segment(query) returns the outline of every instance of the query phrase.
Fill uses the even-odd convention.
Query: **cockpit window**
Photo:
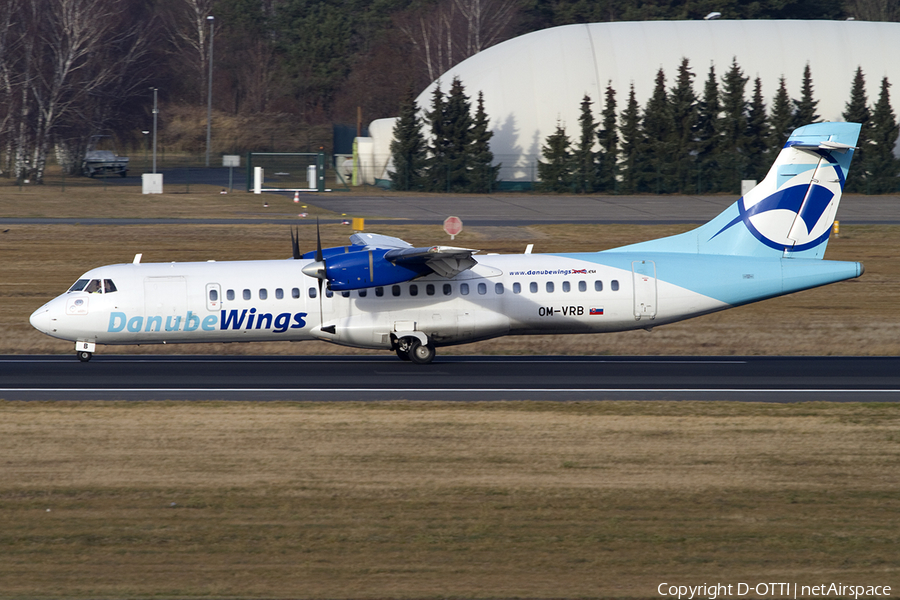
[[[110,293],[118,291],[114,283],[111,279],[105,279],[104,282],[105,293]]]
[[[99,279],[92,279],[87,285],[84,289],[85,292],[90,293],[102,293],[101,283]]]
[[[79,279],[70,287],[69,292],[79,291],[83,290],[86,285],[88,284],[89,280],[87,279]]]

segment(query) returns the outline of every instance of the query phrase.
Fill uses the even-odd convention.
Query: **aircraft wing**
[[[413,246],[407,242],[399,238],[379,234],[363,233],[359,232],[350,236],[351,243],[355,246],[363,246],[367,249],[387,249],[412,248]]]
[[[396,265],[425,265],[439,275],[450,278],[463,271],[469,269],[478,262],[471,256],[479,250],[442,246],[436,246],[416,248],[404,240],[394,237],[377,234],[363,233],[355,233],[350,238],[353,246],[365,246],[366,250],[377,249],[388,249],[383,258]]]
[[[471,256],[479,250],[444,246],[431,246],[433,247],[393,249],[385,253],[384,259],[396,265],[424,265],[439,275],[449,278],[476,265],[477,261]]]

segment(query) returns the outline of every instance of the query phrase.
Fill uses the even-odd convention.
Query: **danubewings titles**
[[[703,599],[714,600],[721,598],[763,598],[767,597],[778,598],[820,598],[825,597],[866,598],[891,596],[891,586],[879,585],[866,585],[835,583],[823,583],[808,585],[791,582],[770,582],[725,584],[721,583],[694,585],[685,585],[663,582],[658,585],[657,592],[660,596],[674,598],[681,600]]]

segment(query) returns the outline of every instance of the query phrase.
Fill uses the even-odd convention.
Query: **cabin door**
[[[632,261],[634,300],[634,313],[635,320],[647,319],[651,320],[655,318],[657,313],[657,282],[655,265],[654,261]]]

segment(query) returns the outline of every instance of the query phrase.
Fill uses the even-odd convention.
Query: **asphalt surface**
[[[258,400],[330,401],[384,400],[715,400],[775,402],[842,401],[900,402],[900,357],[863,358],[842,357],[440,357],[426,366],[403,362],[391,355],[383,357],[265,357],[96,355],[90,363],[80,363],[74,356],[0,356],[0,398],[11,400]]]

